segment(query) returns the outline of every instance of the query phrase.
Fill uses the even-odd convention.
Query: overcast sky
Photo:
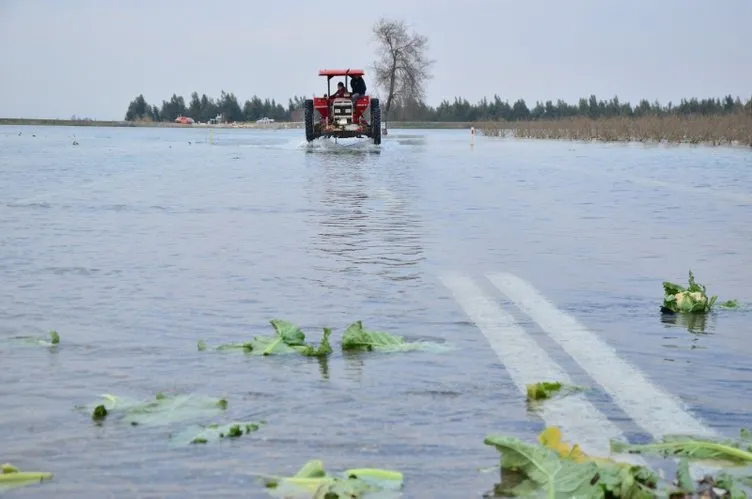
[[[176,92],[188,101],[193,90],[216,98],[222,90],[235,93],[241,104],[255,94],[287,102],[288,97],[324,92],[324,80],[316,75],[322,67],[360,67],[369,70],[376,52],[370,30],[380,16],[402,19],[429,38],[429,56],[436,60],[433,79],[427,83],[427,101],[433,105],[461,95],[472,102],[498,94],[511,102],[522,96],[532,108],[536,100],[563,98],[573,104],[581,96],[613,97],[634,103],[641,99],[678,102],[681,97],[752,96],[752,0],[380,0],[376,2],[215,0],[0,0],[0,117],[24,117],[122,119],[130,101],[141,92],[149,103],[160,104]],[[376,90],[366,73],[369,92]]]

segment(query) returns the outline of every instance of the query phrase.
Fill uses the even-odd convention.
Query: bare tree
[[[394,103],[414,102],[418,103],[423,101],[425,93],[424,83],[431,78],[430,69],[434,62],[426,57],[427,37],[416,33],[410,33],[406,24],[402,21],[388,20],[382,17],[374,26],[373,31],[378,47],[378,57],[374,64],[375,83],[386,90],[387,96],[384,112],[387,117]]]

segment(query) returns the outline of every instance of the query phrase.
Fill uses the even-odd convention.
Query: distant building
[[[175,119],[176,124],[177,123],[184,124],[193,124],[194,120],[190,117],[184,116],[180,116]]]
[[[266,124],[275,122],[275,120],[267,117],[263,117],[263,118],[257,120],[256,122],[260,124]]]

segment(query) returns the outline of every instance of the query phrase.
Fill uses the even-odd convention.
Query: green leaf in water
[[[48,472],[25,472],[19,471],[16,467],[9,463],[0,464],[0,491],[3,491],[26,486],[53,478],[53,474]]]
[[[218,399],[199,395],[183,394],[173,395],[158,393],[153,400],[145,401],[140,401],[108,394],[101,395],[105,401],[85,406],[95,421],[100,421],[113,415],[118,416],[121,420],[134,426],[138,425],[157,426],[194,419],[202,419],[221,414],[227,407],[227,399]]]
[[[269,322],[277,333],[273,336],[257,336],[246,342],[225,344],[215,348],[220,351],[231,350],[239,350],[252,355],[274,355],[297,354],[314,357],[324,357],[330,354],[332,350],[329,340],[331,333],[330,329],[324,328],[321,342],[317,347],[305,342],[305,335],[299,327],[289,321],[274,319]],[[203,341],[199,341],[198,350],[204,350],[208,347]]]
[[[258,431],[266,422],[262,421],[258,422],[242,422],[235,421],[224,424],[193,425],[170,437],[172,442],[179,445],[196,444],[206,444],[223,440],[232,440]]]
[[[20,336],[12,337],[4,342],[7,343],[21,345],[34,345],[50,347],[57,346],[60,342],[60,337],[58,331],[52,330],[48,333],[48,337],[28,336]]]
[[[573,460],[563,459],[553,451],[545,447],[525,443],[516,438],[497,434],[485,436],[484,443],[495,447],[501,454],[501,470],[513,470],[521,472],[525,479],[508,491],[514,495],[523,494],[528,494],[536,490],[542,491],[545,497],[552,499],[562,497],[596,497],[599,489],[595,484],[598,478],[598,465],[594,462],[577,462]]]
[[[610,442],[611,451],[617,453],[643,453],[657,455],[664,457],[683,457],[700,460],[717,460],[740,464],[752,464],[752,450],[740,443],[731,441],[725,441],[721,442],[710,439],[684,435],[665,435],[661,443],[643,444],[629,444],[614,440]]]
[[[527,384],[526,386],[528,402],[535,402],[552,398],[556,396],[560,397],[585,390],[585,387],[564,384],[559,382],[551,382],[545,381],[532,384]]]
[[[723,308],[738,308],[739,306],[738,301],[734,299],[730,300],[729,300],[719,303],[719,306]]]
[[[293,477],[285,477],[262,475],[267,492],[272,496],[288,498],[365,498],[372,497],[376,498],[401,497],[401,490],[403,486],[403,474],[397,471],[369,468],[357,468],[346,470],[340,475],[330,475],[326,473],[323,463],[319,460],[308,461]]]
[[[704,314],[709,312],[719,297],[708,298],[705,286],[697,283],[691,270],[689,272],[689,286],[685,288],[677,284],[666,281],[663,282],[664,294],[663,304],[661,308],[662,312],[677,313],[693,313]]]
[[[689,460],[684,456],[679,462],[677,467],[676,476],[678,488],[685,493],[690,493],[695,491],[696,485],[690,474],[689,465]]]
[[[439,347],[440,345],[435,343],[421,342],[407,342],[403,337],[383,332],[372,331],[366,330],[363,326],[362,321],[356,321],[347,327],[343,334],[342,341],[342,350],[347,351],[379,351],[390,352],[420,350],[430,347]]]
[[[562,383],[558,382],[540,382],[526,385],[527,391],[527,396],[528,400],[537,400],[548,399],[562,388]]]

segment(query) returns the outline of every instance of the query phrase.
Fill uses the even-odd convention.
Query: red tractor
[[[306,141],[310,142],[320,137],[348,138],[355,137],[360,138],[364,136],[371,138],[376,145],[381,144],[381,111],[378,98],[372,98],[367,95],[360,96],[354,101],[348,91],[348,77],[363,76],[365,71],[358,69],[339,70],[335,69],[321,69],[318,75],[327,77],[327,93],[322,97],[316,97],[305,100],[305,125]],[[332,77],[344,77],[345,91],[344,96],[331,97],[331,81]],[[370,113],[369,120],[364,116]]]

